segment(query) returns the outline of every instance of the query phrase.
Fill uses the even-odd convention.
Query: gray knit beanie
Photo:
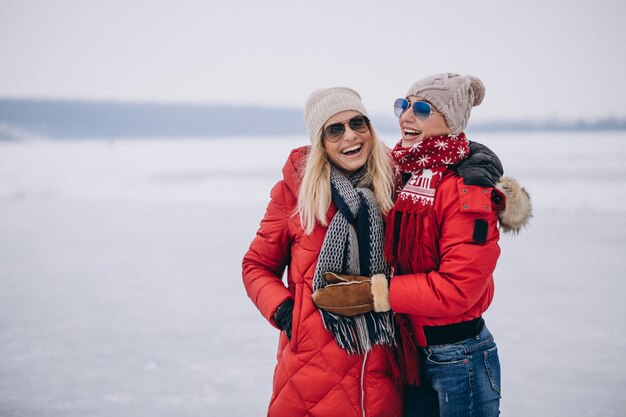
[[[350,88],[342,87],[332,87],[334,88],[319,89],[313,92],[307,99],[305,105],[304,118],[311,143],[314,143],[320,135],[320,131],[328,119],[338,113],[349,110],[356,110],[367,117],[367,112],[358,93]]]
[[[415,82],[408,91],[406,96],[417,96],[426,100],[436,107],[436,109],[443,114],[452,134],[458,134],[464,130],[469,119],[472,107],[478,105],[482,102],[485,92],[485,87],[479,78],[471,75],[460,76],[459,74],[449,73],[444,73],[427,77]]]

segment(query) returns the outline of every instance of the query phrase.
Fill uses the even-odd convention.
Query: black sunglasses
[[[417,118],[423,121],[427,120],[432,114],[437,112],[429,102],[423,101],[417,101],[412,104],[405,98],[398,98],[394,103],[394,112],[397,117],[400,117],[404,112],[410,108],[412,108],[413,112]]]
[[[334,143],[339,141],[343,136],[345,132],[345,124],[348,124],[351,130],[361,133],[366,133],[369,129],[369,120],[366,116],[358,115],[346,121],[332,124],[323,129],[323,136],[329,141]]]

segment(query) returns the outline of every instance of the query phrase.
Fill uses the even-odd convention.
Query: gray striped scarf
[[[323,277],[324,272],[368,276],[380,273],[388,274],[388,268],[383,256],[384,238],[384,224],[381,212],[372,190],[356,186],[364,176],[364,169],[348,178],[332,166],[330,178],[333,201],[338,209],[329,226],[320,253],[313,280],[313,290],[324,288],[327,284]],[[394,330],[392,312],[379,313],[371,312],[352,317],[338,316],[320,309],[325,327],[333,333],[339,346],[352,354],[361,354],[370,350],[374,344],[394,345]]]

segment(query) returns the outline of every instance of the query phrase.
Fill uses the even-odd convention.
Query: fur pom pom
[[[484,85],[481,80],[477,77],[470,75],[465,76],[470,80],[470,88],[474,94],[474,98],[472,106],[480,105],[483,100],[485,93],[485,89]]]

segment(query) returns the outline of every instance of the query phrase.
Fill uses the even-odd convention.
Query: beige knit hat
[[[459,74],[449,73],[444,73],[427,77],[415,82],[408,91],[406,96],[417,96],[423,98],[433,104],[437,110],[443,114],[452,134],[456,134],[462,132],[465,128],[469,119],[472,107],[478,105],[482,102],[485,92],[485,87],[479,78],[471,75],[460,76]]]
[[[313,92],[307,99],[305,105],[304,118],[310,140],[313,144],[320,136],[320,131],[328,119],[338,113],[348,110],[356,110],[367,117],[367,112],[358,93],[350,88],[342,87],[332,87],[334,88],[319,89]]]

